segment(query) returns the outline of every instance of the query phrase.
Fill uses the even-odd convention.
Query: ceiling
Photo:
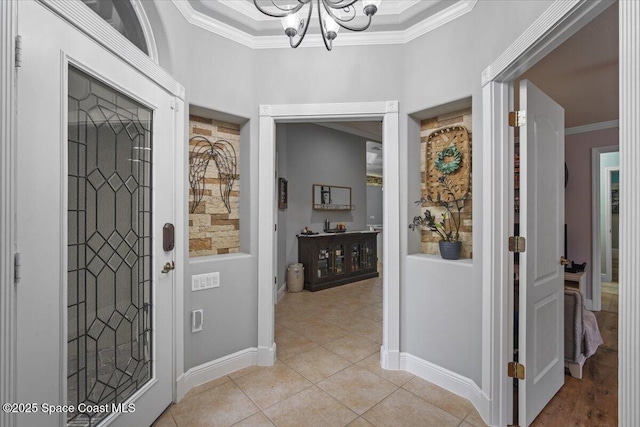
[[[618,120],[618,5],[615,3],[523,74],[517,81],[528,79],[565,108],[565,127],[570,128]],[[407,41],[425,33],[415,30],[420,27],[433,29],[473,9],[478,0],[383,0],[367,35],[374,38],[382,36],[381,40],[396,40],[392,38],[385,38],[384,34],[403,34],[402,40]],[[253,4],[253,0],[188,0],[189,12],[203,19],[229,26],[232,31],[245,34],[257,47],[276,47],[268,42],[255,42],[262,39],[288,43],[278,19],[268,17],[259,12]],[[367,138],[367,153],[377,153],[375,161],[367,165],[367,174],[382,175],[382,153],[381,149],[382,123],[373,121],[361,122],[335,122],[318,124]],[[310,32],[316,31],[317,16],[311,23]],[[341,32],[339,38],[349,35],[358,33]],[[257,0],[268,4],[271,0]],[[516,90],[516,106],[518,100]]]
[[[379,7],[370,27],[366,32],[353,32],[345,30],[340,31],[334,45],[401,44],[412,40],[473,10],[478,0],[383,0]],[[252,0],[171,0],[189,22],[255,49],[287,47],[289,43],[279,20],[262,14],[255,6]],[[311,47],[324,46],[318,31],[317,7],[314,7],[308,34],[300,47]],[[267,6],[266,9],[273,10],[273,6],[267,7],[273,1],[279,5],[297,4],[297,0],[257,0],[259,4]],[[367,20],[361,10],[361,2],[355,6],[359,17],[351,24],[358,26]]]
[[[618,4],[616,2],[522,75],[518,80],[528,79],[558,103],[565,108],[565,128],[570,128],[617,120],[619,107],[618,85],[619,81],[618,52]]]

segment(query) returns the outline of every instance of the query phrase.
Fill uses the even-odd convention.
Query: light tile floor
[[[381,368],[379,351],[382,340],[382,279],[375,278],[316,292],[287,293],[276,307],[275,339],[277,346],[277,363],[271,367],[250,367],[192,389],[182,401],[168,408],[153,426],[160,427],[237,426],[316,426],[320,427],[341,426],[461,426],[465,427],[486,425],[470,402],[435,385],[402,371],[388,371]]]

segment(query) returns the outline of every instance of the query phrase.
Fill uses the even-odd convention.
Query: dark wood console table
[[[361,232],[327,233],[312,235],[298,235],[298,261],[304,265],[305,290],[316,291],[349,283],[379,276],[377,269],[377,231],[363,231]]]

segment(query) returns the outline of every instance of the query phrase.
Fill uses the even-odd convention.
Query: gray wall
[[[366,139],[314,124],[281,124],[276,127],[276,140],[279,164],[287,163],[278,173],[288,180],[288,209],[278,213],[279,240],[278,245],[278,272],[286,272],[287,264],[298,262],[298,248],[296,235],[306,226],[317,232],[322,232],[324,220],[328,218],[333,227],[340,222],[345,223],[347,230],[365,230],[367,225],[366,156]],[[320,211],[312,209],[312,184],[322,184],[351,187],[354,210],[348,211]],[[285,280],[278,280],[278,284],[283,284]]]
[[[253,129],[249,121],[241,126],[240,187],[240,249],[244,254],[215,256],[188,259],[188,247],[175,249],[184,251],[189,262],[185,269],[184,286],[184,370],[257,345],[257,165],[257,150],[251,149]],[[171,2],[152,2],[144,6],[154,9],[152,14],[161,20],[161,25],[154,25],[154,33],[159,40],[160,64],[172,74],[185,88],[187,105],[194,105],[248,120],[257,112],[253,97],[253,72],[255,55],[252,50],[189,24]],[[191,275],[220,271],[220,287],[196,292],[191,292]],[[191,312],[196,309],[204,309],[203,331],[191,333]],[[188,108],[184,108],[185,123],[188,123]],[[188,127],[186,126],[183,141],[188,141]],[[184,184],[188,189],[188,178],[185,173]],[[184,233],[188,234],[188,224],[184,224]],[[188,148],[185,142],[185,157]]]
[[[295,104],[398,100],[400,124],[400,201],[401,232],[400,282],[401,350],[465,376],[481,385],[482,287],[482,252],[476,251],[471,266],[461,269],[459,262],[443,262],[436,258],[406,256],[419,250],[419,233],[408,233],[408,220],[419,213],[412,202],[420,193],[420,153],[419,122],[411,116],[436,106],[471,96],[473,100],[473,155],[480,165],[483,150],[481,73],[553,2],[542,0],[522,2],[479,1],[472,12],[404,45],[346,46],[327,52],[323,48],[275,49],[253,50],[189,25],[170,2],[157,2],[144,5],[156,9],[154,27],[169,34],[160,34],[161,64],[186,87],[188,103],[251,119],[245,133],[249,139],[248,165],[243,163],[241,180],[249,189],[241,188],[242,231],[247,232],[246,258],[216,257],[208,262],[191,266],[192,271],[221,271],[222,287],[214,291],[201,291],[193,299],[189,287],[185,286],[185,322],[189,326],[189,312],[201,304],[205,309],[205,330],[195,335],[185,330],[185,369],[257,344],[257,207],[258,109],[259,104]],[[473,173],[474,248],[482,248],[482,168],[475,167]],[[208,312],[224,321],[207,325]],[[324,218],[308,218],[307,222],[320,224]],[[294,180],[287,176],[292,193]],[[424,325],[438,325],[439,330]],[[185,278],[189,283],[191,270]]]

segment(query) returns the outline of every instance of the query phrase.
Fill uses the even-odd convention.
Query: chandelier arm
[[[331,9],[327,4],[327,0],[317,0],[321,1],[324,6],[326,11],[335,21],[339,26],[348,30],[357,32],[367,30],[371,24],[372,20],[372,15],[368,15],[368,22],[363,26],[358,27],[349,25],[345,23],[346,21],[341,19],[334,14]],[[324,38],[324,29],[322,32]],[[322,27],[322,22],[321,23],[321,29]],[[349,21],[353,19],[352,17]],[[320,18],[321,21],[323,20]]]
[[[330,51],[332,50],[332,41],[328,40],[327,40],[325,27],[323,23],[322,15],[320,7],[320,5],[318,5],[318,13],[320,29],[321,36],[324,44],[327,50]],[[326,5],[323,0],[322,2],[325,7],[325,9],[327,9]],[[318,0],[318,3],[320,3],[320,0]]]
[[[275,12],[271,12],[262,8],[262,7],[258,5],[258,0],[254,0],[254,4],[259,11],[264,14],[268,16],[278,18],[282,18],[295,13],[299,11],[306,4],[298,0],[299,4],[291,9],[284,9],[276,4],[273,0],[270,2],[278,9],[284,11],[281,13]]]
[[[342,9],[350,7],[360,0],[351,0],[345,3],[344,4],[344,0],[321,0],[324,4],[333,9]]]
[[[297,48],[305,37],[309,24],[311,17],[313,6],[313,1],[309,2],[309,9],[308,13],[307,18],[304,22],[304,27],[302,32],[299,37],[298,41],[295,44],[292,37],[290,37],[290,46],[293,48]]]

